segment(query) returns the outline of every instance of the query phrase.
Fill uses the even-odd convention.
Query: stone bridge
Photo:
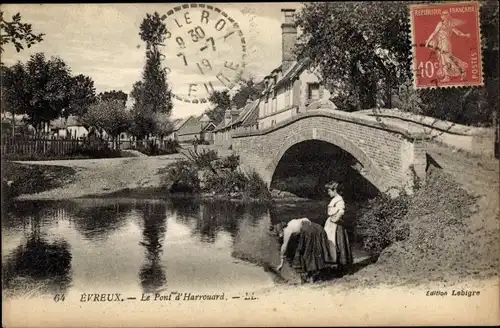
[[[302,142],[312,140],[324,141],[339,147],[352,155],[359,163],[361,167],[358,171],[381,192],[388,192],[393,188],[407,188],[412,186],[415,174],[425,183],[426,157],[422,133],[412,130],[410,125],[399,122],[380,121],[375,117],[360,113],[351,113],[334,110],[323,110],[319,109],[302,113],[267,129],[245,132],[240,132],[233,135],[233,149],[240,157],[241,166],[245,170],[254,170],[260,174],[269,187],[275,171],[280,160],[290,147]]]

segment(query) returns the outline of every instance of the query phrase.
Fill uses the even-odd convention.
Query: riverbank
[[[433,166],[430,170],[426,187],[417,193],[410,204],[410,211],[405,219],[410,228],[410,235],[408,239],[394,244],[383,251],[376,263],[340,279],[343,284],[354,286],[372,286],[380,284],[418,284],[431,280],[444,284],[456,282],[468,278],[484,279],[497,275],[500,264],[498,251],[499,245],[499,226],[500,220],[498,200],[499,188],[499,174],[498,161],[492,159],[472,158],[438,145],[428,145],[428,153],[432,159]],[[19,199],[66,199],[84,197],[120,196],[125,197],[150,197],[155,194],[166,195],[161,191],[161,170],[178,159],[172,156],[159,156],[157,157],[98,160],[64,161],[54,161],[51,165],[70,167],[76,171],[68,183],[34,194],[23,194]],[[187,197],[178,193],[175,197]],[[35,165],[48,165],[39,162]]]

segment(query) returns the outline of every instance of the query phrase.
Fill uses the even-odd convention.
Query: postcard
[[[499,282],[500,257],[498,69],[498,3],[493,1],[419,2],[414,1],[346,2],[234,3],[3,4],[0,8],[1,48],[2,293],[3,327],[351,326],[500,325]]]

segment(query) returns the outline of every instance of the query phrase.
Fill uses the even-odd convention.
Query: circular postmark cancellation
[[[418,89],[426,88],[447,87],[484,86],[481,50],[481,41],[479,15],[479,2],[445,2],[443,3],[410,5],[411,32],[413,55],[413,65],[414,87]]]
[[[225,12],[211,5],[193,3],[176,6],[161,17],[166,26],[167,30],[162,58],[164,62],[168,80],[174,98],[181,101],[196,104],[209,102],[208,98],[214,91],[231,90],[239,81],[244,70],[247,46],[245,38],[239,24]]]

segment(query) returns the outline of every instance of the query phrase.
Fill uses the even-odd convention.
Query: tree
[[[90,105],[94,104],[97,100],[95,91],[94,82],[90,77],[81,74],[71,78],[71,85],[69,89],[69,104],[67,110],[63,111],[63,116],[67,118],[70,115],[75,115],[80,117],[84,115],[88,109]]]
[[[255,79],[252,77],[248,78],[244,83],[231,99],[231,104],[236,106],[238,108],[245,106],[248,99],[254,100],[258,98],[264,89],[264,82],[259,83],[255,83]]]
[[[411,46],[409,39],[408,2],[386,2],[306,3],[297,17],[297,24],[304,32],[300,38],[296,51],[299,58],[310,57],[312,67],[318,68],[318,73],[329,87],[334,95],[332,99],[339,109],[348,111],[379,107],[378,100],[382,100],[385,107],[392,107],[392,98],[400,99],[398,105],[412,111],[464,124],[491,124],[491,119],[497,106],[499,85],[498,76],[498,2],[488,1],[481,1],[480,19],[481,23],[485,79],[485,88],[467,89],[443,88],[429,90],[415,91],[404,87],[411,85]],[[402,104],[403,99],[411,99],[411,104]]]
[[[69,96],[72,84],[70,71],[67,65],[59,58],[46,59],[43,53],[38,53],[31,56],[26,64],[18,63],[11,68],[7,69],[3,83],[4,88],[6,92],[5,98],[7,107],[12,113],[23,114],[27,116],[25,120],[39,131],[42,123],[47,123],[56,118],[60,117],[69,106]]]
[[[4,45],[9,43],[13,44],[17,52],[19,52],[24,49],[23,42],[28,49],[35,43],[43,41],[43,36],[46,35],[42,33],[38,34],[34,34],[32,30],[32,26],[33,25],[21,22],[21,17],[20,12],[12,16],[12,21],[8,21],[4,20],[3,16],[4,12],[0,10],[0,30],[2,30],[0,41],[0,55],[4,50]]]
[[[141,87],[140,106],[145,110],[154,113],[162,113],[170,115],[173,105],[172,106],[171,92],[168,86],[166,73],[162,66],[162,58],[163,56],[159,50],[158,46],[164,42],[167,31],[166,26],[156,11],[153,15],[147,14],[146,18],[141,22],[139,35],[146,44],[146,62],[142,76],[143,89]]]
[[[209,100],[215,107],[212,109],[205,112],[210,118],[212,120],[218,125],[224,118],[224,114],[226,110],[230,108],[231,104],[231,100],[228,89],[223,91],[215,91],[210,95]]]
[[[124,132],[128,131],[131,125],[131,115],[122,102],[117,100],[108,100],[106,101],[100,101],[90,106],[88,110],[81,119],[82,123],[90,127],[95,127],[99,129],[104,129],[113,139],[116,142],[119,135]]]
[[[98,97],[101,101],[114,100],[122,101],[125,106],[128,99],[128,94],[120,90],[116,91],[117,90],[113,90],[111,91],[106,91],[102,93],[100,93]]]
[[[397,2],[344,2],[340,3],[307,3],[297,17],[297,23],[304,31],[297,49],[297,53],[300,58],[307,57],[312,60],[311,67],[319,67],[319,73],[326,83],[334,88],[346,90],[334,100],[340,109],[353,110],[357,109],[375,107],[377,95],[382,90],[386,105],[390,106],[391,94],[392,90],[411,77],[410,63],[411,46],[408,40],[408,33],[409,27],[407,15],[407,3]]]
[[[131,126],[130,131],[136,138],[141,139],[155,133],[155,116],[153,112],[150,107],[148,107],[144,97],[144,86],[142,81],[137,81],[133,86],[132,92],[130,94],[134,101],[132,111],[132,122]]]
[[[29,100],[26,96],[27,84],[29,80],[24,65],[19,62],[11,67],[7,67],[1,64],[1,71],[2,81],[1,86],[2,90],[1,95],[2,112],[10,112],[12,115],[11,125],[12,123],[12,134],[15,135],[15,115],[20,113],[28,106],[30,106]]]

